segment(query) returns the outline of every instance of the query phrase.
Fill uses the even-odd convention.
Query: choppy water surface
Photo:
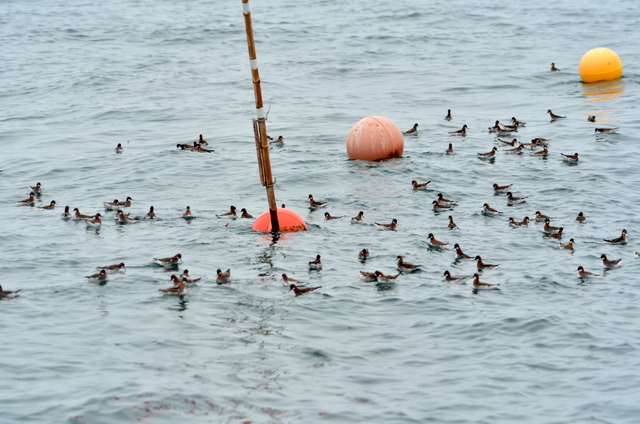
[[[305,217],[311,231],[273,238],[250,231],[251,221],[216,219],[232,204],[256,215],[267,209],[264,190],[259,184],[251,123],[254,107],[240,1],[93,2],[75,1],[4,2],[0,5],[1,76],[0,239],[2,287],[23,290],[20,297],[0,301],[0,414],[3,422],[67,422],[71,423],[172,422],[571,423],[638,422],[640,287],[638,283],[639,186],[638,4],[627,1],[607,2],[607,10],[587,2],[520,3],[375,1],[251,2],[264,95],[270,106],[268,132],[285,137],[285,147],[271,150],[278,200]],[[418,121],[420,136],[406,138],[404,158],[381,163],[348,161],[343,144],[350,126],[366,115],[384,115],[406,130]],[[486,130],[496,120],[507,121],[514,115],[528,124],[516,134],[522,142],[538,136],[552,139],[548,158],[499,154],[494,163],[475,158],[495,146],[495,137]],[[625,64],[625,77],[613,83],[582,85],[576,71],[583,52],[600,45],[615,49]],[[426,242],[429,234],[502,267],[482,273],[482,281],[500,285],[500,290],[473,293],[471,286],[446,283],[439,278],[447,268],[455,275],[473,275],[473,261],[455,262],[453,249],[432,250]],[[182,298],[161,296],[172,272],[151,264],[152,259],[180,252],[192,276],[204,278]],[[540,223],[512,230],[506,218],[532,216],[537,209],[551,216],[577,244],[574,254],[558,249],[557,242],[543,239]],[[361,282],[358,270],[394,273],[398,254],[424,268],[387,287]],[[133,197],[132,215],[141,216],[154,205],[158,220],[117,226],[101,202]],[[323,221],[323,211],[309,212],[306,200],[309,193],[328,203],[327,212],[350,217],[364,210],[367,225]],[[99,232],[59,218],[65,205],[106,216]],[[38,180],[46,187],[38,206],[55,199],[60,208],[49,212],[15,205]],[[100,286],[85,280],[96,266],[125,261],[127,271]],[[294,298],[279,278],[282,273],[323,287],[319,293]],[[452,213],[460,229],[446,230],[448,213],[434,214],[430,204],[439,192],[459,202]],[[491,190],[492,183],[513,184],[514,195],[530,197],[525,204],[511,207]],[[194,141],[201,132],[212,145],[212,155],[176,151],[175,144]],[[600,254],[623,259],[621,268],[603,273]],[[601,239],[618,236],[624,227],[630,234],[627,246],[607,246]],[[379,231],[371,223],[396,218],[401,226],[394,232]],[[222,286],[215,283],[215,269],[232,268],[232,282]],[[581,283],[574,270],[580,265],[604,277]],[[504,211],[504,216],[489,218],[479,213],[484,202]],[[325,269],[309,273],[306,263],[321,253]],[[412,192],[410,180],[432,181],[430,191]],[[561,162],[560,153],[580,153],[577,167]],[[594,136],[595,126],[620,127],[618,134]],[[188,223],[179,217],[188,204],[198,218]],[[464,139],[447,135],[465,124],[471,129]],[[355,256],[364,247],[373,253],[364,265]],[[551,123],[547,109],[568,117]],[[580,210],[589,218],[583,226],[573,220]],[[442,155],[451,141],[457,155]],[[124,154],[114,154],[115,144],[123,142]],[[441,119],[452,108],[452,122]],[[562,72],[548,71],[553,61]]]

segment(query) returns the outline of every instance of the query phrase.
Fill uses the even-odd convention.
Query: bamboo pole
[[[254,39],[249,0],[242,0],[245,25],[254,90],[256,107],[257,119],[253,120],[254,131],[259,169],[260,177],[262,185],[266,187],[267,196],[272,227],[272,232],[279,232],[280,228],[277,213],[277,207],[270,161],[268,139],[267,141],[266,118],[264,108]]]

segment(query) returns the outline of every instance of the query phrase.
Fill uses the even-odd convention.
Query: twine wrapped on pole
[[[249,0],[242,0],[245,25],[253,83],[255,97],[257,118],[253,120],[254,131],[261,184],[266,187],[267,196],[271,221],[271,232],[279,232],[280,228],[277,211],[277,204],[275,196],[273,179],[271,168],[266,126],[266,116],[262,96],[260,78],[258,68],[257,60],[251,16],[249,4]]]

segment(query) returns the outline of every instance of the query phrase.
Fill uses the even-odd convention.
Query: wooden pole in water
[[[268,201],[272,228],[272,232],[279,232],[280,228],[277,213],[277,204],[273,184],[269,152],[269,146],[267,138],[266,121],[261,89],[261,85],[258,67],[251,16],[249,5],[249,0],[242,0],[245,25],[255,97],[257,117],[253,122],[258,161],[260,177],[262,185],[266,187]]]

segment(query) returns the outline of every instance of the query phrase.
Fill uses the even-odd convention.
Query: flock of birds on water
[[[480,281],[482,270],[499,268],[499,264],[485,263],[480,255],[471,256],[464,253],[457,242],[454,246],[456,260],[472,260],[476,262],[477,272],[471,276],[453,276],[448,270],[444,271],[443,280],[460,284],[472,278],[473,290],[497,289],[500,284],[491,284]],[[543,157],[549,155],[549,139],[535,138],[528,143],[518,142],[517,137],[507,141],[497,138],[497,142],[506,147],[503,152],[507,154],[522,154],[526,148],[533,156]],[[377,270],[373,272],[359,271],[363,282],[376,282],[382,284],[393,284],[402,275],[420,270],[422,265],[405,262],[403,256],[398,255],[396,259],[398,273],[394,275],[385,274]],[[156,218],[154,206],[143,218],[132,216],[122,210],[132,205],[133,199],[128,196],[124,202],[115,199],[111,202],[103,202],[104,210],[115,212],[114,220],[121,225]],[[186,268],[181,275],[170,275],[172,287],[158,290],[165,295],[183,296],[188,286],[198,283],[202,278],[192,278]],[[68,220],[85,221],[88,228],[99,230],[102,225],[102,214],[84,215],[77,207],[72,210],[66,205],[61,219]],[[543,224],[544,237],[551,240],[562,240],[564,227],[550,225],[553,218],[536,210],[534,220]],[[85,277],[90,281],[105,284],[111,275],[125,271],[125,263],[97,267],[98,272]],[[527,124],[513,117],[507,126],[497,121],[487,130],[499,136],[511,136]],[[307,283],[282,274],[283,281],[296,296],[318,291],[321,287],[307,287]],[[510,190],[513,184],[501,185],[493,183],[494,194],[506,194],[507,205],[514,205],[526,202],[528,197],[517,197]],[[35,186],[30,186],[29,197],[16,203],[20,206],[34,207],[45,189],[39,181]],[[215,150],[206,148],[207,142],[201,134],[198,140],[190,144],[176,144],[177,149],[209,154]],[[455,208],[457,201],[445,198],[441,192],[432,203],[432,209],[436,212],[450,212]],[[167,269],[178,269],[183,256],[179,253],[173,256],[164,258],[153,258],[153,263]],[[215,216],[222,218],[254,219],[244,207],[239,211],[232,204],[229,211]],[[432,249],[447,250],[448,243],[438,240],[433,233],[428,233],[428,244]],[[623,245],[627,243],[627,230],[622,229],[620,236],[603,240],[606,244]],[[610,259],[602,253],[603,268],[607,270],[619,267],[623,259]],[[393,231],[399,227],[396,218],[387,223],[373,222],[378,229]],[[217,269],[217,284],[229,283],[232,271]],[[478,159],[494,161],[499,149],[494,146],[491,151],[477,153]],[[527,227],[531,220],[527,215],[520,222],[510,216],[508,225],[514,227]],[[569,164],[578,165],[579,153],[567,154],[561,153],[562,160]],[[481,213],[487,216],[501,216],[502,212],[485,203]],[[308,200],[310,210],[326,207],[327,202],[317,201],[310,193]],[[578,266],[577,273],[582,280],[601,276]],[[7,291],[0,286],[0,299],[16,297],[22,290]],[[322,270],[321,256],[317,255],[308,265],[310,270]],[[420,183],[414,179],[411,184],[413,190],[428,190],[431,181]],[[559,243],[559,249],[574,250],[576,241],[571,237],[567,243]],[[449,132],[450,136],[466,137],[468,128],[466,124],[459,130]],[[284,147],[284,138],[280,136],[276,139],[268,137],[273,147]],[[371,256],[367,248],[358,252],[358,259],[363,263]],[[419,124],[415,123],[413,127],[402,134],[408,136],[418,135]],[[182,216],[186,221],[196,218],[188,205]],[[326,221],[345,219],[347,215],[333,216],[326,211],[324,215]],[[364,211],[351,218],[353,224],[364,223]],[[596,133],[615,133],[619,128],[595,128]],[[48,205],[37,207],[42,210],[54,210],[57,204],[53,199]],[[586,216],[581,211],[574,220],[580,223],[586,223]],[[453,216],[449,215],[448,230],[457,229]],[[552,121],[567,118],[547,110]],[[450,142],[444,154],[450,155],[455,154]],[[114,150],[118,154],[123,153],[124,149],[120,142]],[[452,121],[450,108],[444,120]],[[587,120],[594,123],[596,118],[590,115]],[[640,259],[640,252],[635,252],[635,257]],[[559,71],[552,63],[552,71]]]

